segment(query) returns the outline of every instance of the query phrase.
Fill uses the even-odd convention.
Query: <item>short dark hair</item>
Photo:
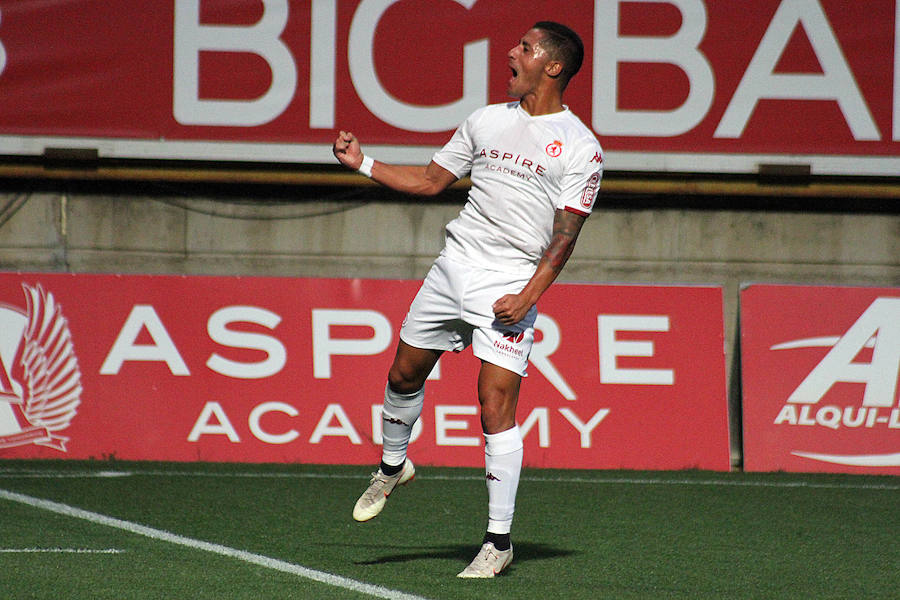
[[[580,37],[570,28],[560,23],[549,21],[539,21],[532,27],[545,33],[543,44],[550,53],[552,59],[560,61],[563,66],[560,76],[561,83],[564,90],[570,79],[579,71],[583,61],[584,53],[584,46]]]

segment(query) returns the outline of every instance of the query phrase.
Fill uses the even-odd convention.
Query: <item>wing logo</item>
[[[0,305],[0,449],[33,444],[67,452],[65,445],[69,438],[56,433],[68,428],[76,414],[82,392],[81,375],[68,323],[52,293],[45,292],[40,284],[34,287],[22,284],[26,299],[26,311],[6,305]]]

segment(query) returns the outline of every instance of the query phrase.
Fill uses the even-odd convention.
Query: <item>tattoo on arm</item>
[[[552,238],[542,258],[555,273],[560,273],[574,249],[575,243],[586,217],[564,210],[558,210],[554,218]]]

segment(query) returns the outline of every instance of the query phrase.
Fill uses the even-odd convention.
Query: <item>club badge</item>
[[[44,291],[40,284],[34,287],[23,284],[26,301],[26,310],[0,303],[0,449],[31,444],[49,447],[65,452],[65,443],[70,439],[55,433],[67,428],[76,414],[82,390],[81,375],[68,324],[52,294]]]

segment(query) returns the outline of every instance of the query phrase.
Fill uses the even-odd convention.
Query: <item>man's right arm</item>
[[[371,166],[371,179],[394,190],[409,194],[429,196],[438,194],[456,181],[456,176],[433,161],[424,167],[418,166],[396,165],[375,161]],[[338,161],[346,167],[357,170],[361,167],[364,157],[357,139],[352,133],[341,131],[333,147],[333,152]]]

